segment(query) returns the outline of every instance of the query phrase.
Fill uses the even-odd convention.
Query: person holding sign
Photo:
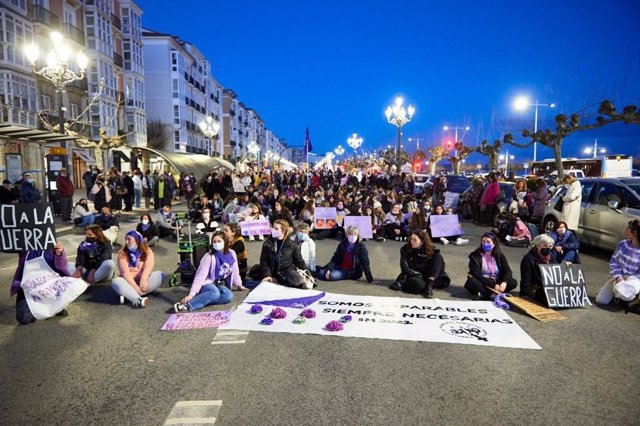
[[[147,307],[148,299],[145,295],[155,291],[162,283],[164,275],[161,271],[153,271],[155,264],[154,252],[144,243],[142,235],[136,231],[132,230],[127,233],[125,237],[125,245],[118,253],[118,267],[120,276],[112,280],[112,289],[119,295],[120,304],[124,304],[127,299],[134,307],[143,308]]]
[[[105,236],[110,242],[112,244],[116,245],[119,233],[119,222],[118,217],[114,215],[109,207],[104,206],[94,220],[94,223],[100,226]]]
[[[229,303],[233,298],[232,289],[247,290],[242,284],[236,254],[230,247],[229,243],[222,231],[213,233],[211,251],[204,255],[196,272],[193,283],[187,296],[173,306],[176,313],[194,311],[212,305]]]
[[[307,270],[305,263],[301,255],[300,248],[290,237],[290,229],[288,223],[285,219],[277,219],[273,225],[271,236],[266,239],[263,244],[260,259],[259,274],[258,278],[262,281],[276,282],[283,285],[290,287],[304,288],[304,283],[301,276],[296,269]]]
[[[416,230],[410,232],[408,243],[403,246],[400,251],[400,265],[401,273],[389,288],[396,291],[401,290],[408,293],[421,294],[426,298],[433,298],[433,288],[444,288],[450,285],[450,279],[444,271],[444,261],[442,256],[438,250],[434,248],[430,238],[426,230]]]
[[[533,247],[529,251],[522,259],[521,264],[520,296],[528,297],[540,303],[544,306],[548,306],[543,284],[543,280],[539,265],[544,264],[552,264],[557,263],[551,254],[554,244],[553,238],[546,234],[541,234],[534,238],[532,242]]]
[[[558,263],[563,261],[571,263],[581,263],[578,255],[578,251],[580,244],[574,232],[568,229],[566,222],[561,221],[557,223],[555,230],[549,234],[554,241],[554,246],[552,251],[552,255]]]
[[[319,270],[318,275],[321,279],[328,281],[334,281],[350,279],[355,280],[360,279],[364,273],[368,283],[374,282],[370,267],[370,262],[367,249],[364,243],[359,240],[359,229],[353,225],[346,228],[346,238],[340,242],[329,263],[324,267]]]
[[[250,209],[250,213],[244,218],[244,221],[261,220],[266,218],[262,213],[260,205],[256,203],[251,205]],[[260,241],[264,241],[264,235],[261,234],[257,236]],[[255,239],[254,235],[249,235],[248,241],[254,241]]]
[[[112,252],[112,246],[99,225],[94,224],[86,227],[85,240],[78,246],[75,266],[75,270],[71,276],[75,278],[82,278],[90,284],[101,282],[112,278],[115,271],[115,263],[111,260]]]
[[[386,237],[398,241],[406,241],[406,234],[403,228],[404,222],[404,215],[401,210],[403,204],[399,203],[394,203],[390,211],[386,215],[384,219],[384,226]]]
[[[492,293],[490,289],[506,294],[517,287],[517,282],[512,275],[512,271],[506,258],[500,248],[499,241],[496,235],[490,232],[482,234],[480,246],[469,255],[469,270],[467,280],[464,286],[471,295],[476,300],[482,299],[489,300]]]

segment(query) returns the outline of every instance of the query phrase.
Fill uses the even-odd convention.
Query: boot
[[[428,281],[427,279],[426,287],[425,291],[423,293],[423,297],[430,299],[433,298],[433,291],[434,281],[430,279]]]

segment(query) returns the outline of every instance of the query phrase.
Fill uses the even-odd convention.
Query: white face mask
[[[149,220],[147,219],[142,219],[141,223],[145,225],[149,224]]]
[[[280,230],[272,229],[271,234],[274,239],[280,239],[281,235],[282,237],[282,232]]]
[[[358,238],[358,236],[356,235],[350,235],[347,237],[349,242],[352,244],[356,242]]]
[[[202,216],[203,220],[208,220],[210,218],[210,214],[208,213],[203,213]]]
[[[212,245],[213,249],[217,251],[220,251],[224,249],[224,242],[214,242]]]

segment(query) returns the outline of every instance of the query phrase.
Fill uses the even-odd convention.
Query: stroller
[[[179,284],[188,286],[192,284],[195,277],[196,271],[204,254],[208,252],[210,243],[208,235],[198,235],[192,238],[191,229],[191,223],[187,213],[182,218],[187,224],[187,231],[186,236],[180,232],[177,234],[177,251],[179,258],[178,268],[173,272],[169,284],[171,288]]]

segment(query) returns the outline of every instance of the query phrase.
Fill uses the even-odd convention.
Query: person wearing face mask
[[[111,260],[112,252],[112,246],[110,242],[104,234],[101,227],[96,224],[88,226],[85,233],[85,240],[78,246],[75,264],[75,270],[72,274],[72,278],[81,278],[90,284],[108,280],[113,277],[115,270],[115,263]]]
[[[125,301],[129,301],[133,307],[144,308],[148,306],[148,298],[146,295],[158,289],[161,285],[165,275],[159,271],[153,271],[155,264],[154,252],[144,243],[142,235],[137,232],[132,230],[127,233],[125,237],[125,245],[118,253],[118,261],[119,277],[113,279],[112,284],[113,289],[119,297],[119,303],[124,305]]]
[[[561,261],[572,263],[580,263],[578,252],[580,245],[578,239],[573,231],[569,230],[565,222],[561,221],[557,223],[555,230],[548,235],[554,240],[554,246],[552,251],[552,255],[559,264]]]
[[[210,252],[204,255],[197,270],[188,295],[173,306],[176,313],[198,310],[210,305],[228,304],[233,298],[232,289],[248,290],[243,286],[239,271],[236,253],[230,249],[229,243],[222,231],[217,231],[212,238],[212,247]]]
[[[62,218],[63,222],[72,222],[72,207],[74,191],[74,186],[72,181],[68,174],[68,170],[64,167],[59,170],[58,176],[56,178],[56,185],[59,197],[62,214]]]
[[[301,254],[304,261],[307,266],[307,269],[313,273],[316,273],[316,243],[309,236],[310,226],[305,223],[300,223],[296,229],[296,235],[293,237],[295,242],[299,245]]]
[[[149,247],[153,246],[159,242],[158,230],[150,215],[145,213],[140,216],[140,221],[135,230],[143,236],[143,242]]]
[[[94,223],[100,226],[106,238],[114,245],[118,244],[117,242],[119,231],[119,221],[117,216],[113,215],[110,208],[105,206],[101,209],[100,213],[95,216]]]
[[[248,252],[238,224],[224,224],[223,232],[231,250],[235,252],[237,257],[240,276],[243,282],[245,282],[248,269]]]
[[[335,281],[348,279],[352,280],[356,280],[365,275],[367,282],[374,283],[373,276],[370,267],[370,262],[366,246],[363,242],[359,240],[359,229],[353,225],[346,228],[346,238],[339,243],[329,263],[318,271],[319,278],[329,281]]]
[[[23,203],[35,203],[39,201],[41,197],[41,194],[35,186],[35,181],[30,173],[25,173],[20,187],[20,201]]]
[[[391,209],[386,215],[384,221],[384,225],[386,237],[390,239],[394,239],[397,241],[406,241],[406,234],[403,229],[404,219],[404,215],[401,210],[402,206],[400,203],[394,203],[391,208]]]
[[[542,276],[539,266],[542,264],[550,264],[557,263],[551,253],[554,243],[553,239],[548,234],[541,234],[534,238],[532,242],[532,247],[526,255],[522,259],[520,268],[521,272],[520,289],[520,296],[529,297],[547,307],[547,302],[544,290]]]
[[[271,236],[264,241],[261,252],[260,259],[259,272],[257,278],[262,281],[276,282],[283,285],[291,287],[303,288],[304,283],[296,269],[307,270],[306,265],[300,251],[300,247],[293,241],[289,238],[290,230],[287,220],[279,219],[273,223]]]
[[[250,206],[250,212],[244,217],[243,221],[249,221],[266,219],[264,215],[262,214],[262,210],[259,204],[255,203]],[[255,236],[253,235],[249,235],[248,240],[253,242],[256,238],[261,241],[264,241],[264,235],[260,234]]]
[[[94,184],[91,190],[91,194],[93,195],[94,203],[94,207],[97,211],[101,211],[103,207],[108,207],[112,199],[111,192],[108,185],[106,183],[106,179],[103,174],[98,175]]]
[[[158,212],[156,219],[156,224],[158,231],[159,238],[163,238],[169,236],[176,238],[177,234],[181,227],[178,223],[177,219],[171,209],[171,206],[168,204],[162,207]]]
[[[482,235],[480,246],[469,255],[469,272],[464,286],[471,295],[474,300],[484,299],[489,300],[492,293],[491,289],[504,293],[508,293],[517,287],[517,282],[512,275],[512,271],[506,258],[500,249],[499,240],[495,234],[488,232]]]
[[[73,220],[75,227],[85,227],[94,223],[95,217],[94,213],[90,211],[88,206],[88,202],[86,198],[83,198],[78,201],[74,207],[72,215]]]
[[[422,229],[410,232],[407,244],[402,246],[400,252],[400,266],[401,272],[394,282],[388,288],[397,291],[401,290],[408,293],[419,294],[426,298],[433,298],[433,288],[444,288],[448,287],[450,283],[450,279],[444,270],[444,261],[442,256],[438,250],[434,248],[430,238],[426,230]]]
[[[560,221],[566,222],[568,229],[576,231],[578,229],[580,214],[582,195],[582,187],[579,181],[573,175],[566,175],[563,179],[563,183],[566,190],[565,194],[562,197],[563,203]]]

